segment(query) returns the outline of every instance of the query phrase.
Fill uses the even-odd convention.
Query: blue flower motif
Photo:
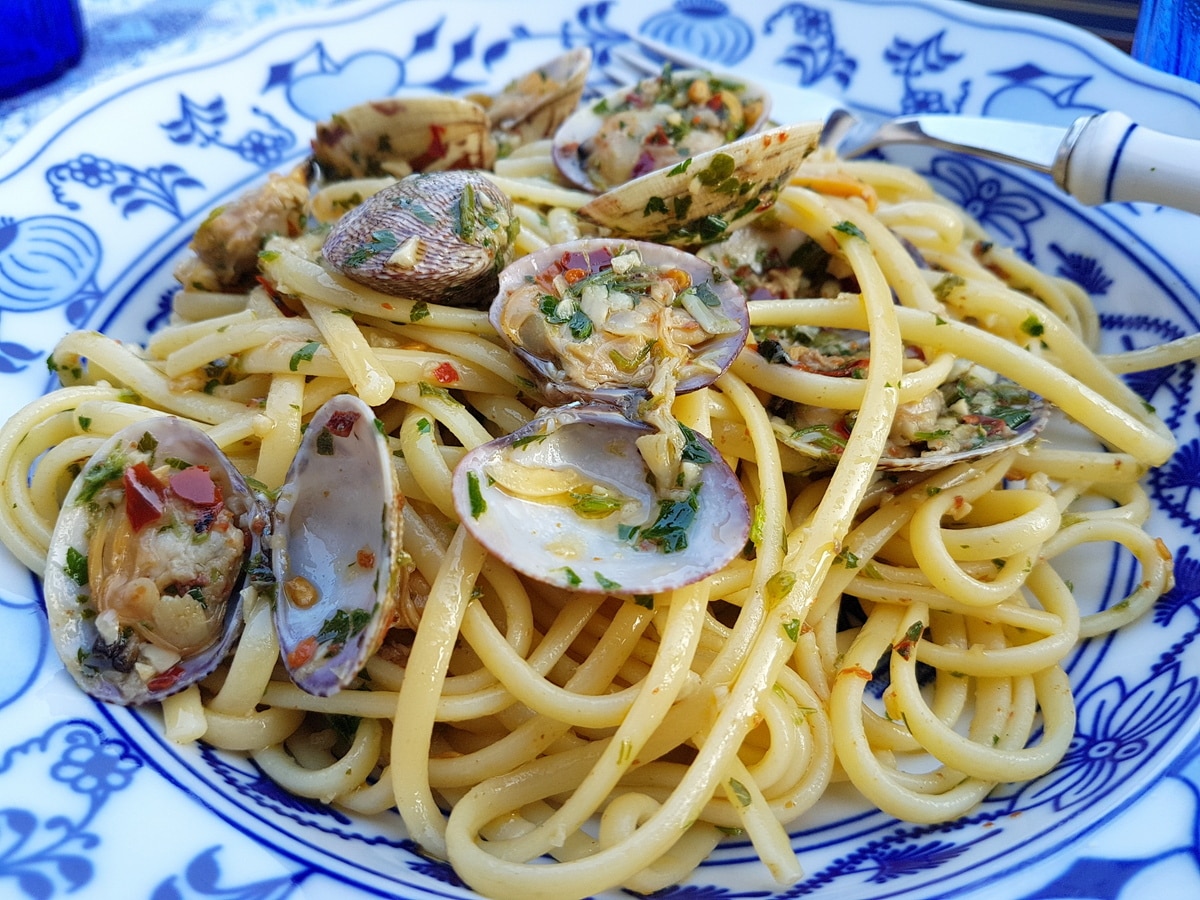
[[[963,207],[966,212],[1028,259],[1032,259],[1031,240],[1028,230],[1029,225],[1045,216],[1043,207],[1028,194],[1006,191],[998,177],[981,175],[983,168],[956,157],[935,157],[927,176],[939,182],[943,193]]]
[[[128,753],[125,745],[115,742],[97,742],[93,736],[86,732],[79,732],[67,738],[70,745],[64,752],[60,760],[51,767],[50,774],[55,780],[66,783],[76,792],[82,794],[106,794],[124,789],[131,781],[134,773],[141,765],[140,761]]]
[[[754,46],[754,35],[752,29],[738,17],[730,14],[728,6],[719,0],[674,0],[673,9],[656,13],[640,25],[640,32],[661,42],[690,52],[714,63],[733,65],[745,58]]]
[[[882,883],[919,873],[924,870],[936,867],[960,855],[967,848],[944,841],[932,841],[928,843],[883,850],[870,855],[877,871],[868,881],[875,883]]]
[[[68,176],[74,181],[85,185],[90,188],[95,188],[109,184],[115,184],[117,180],[116,169],[110,160],[98,158],[91,154],[82,154],[67,164]]]
[[[790,45],[778,62],[799,70],[799,84],[811,86],[829,76],[844,88],[848,87],[858,64],[838,46],[832,20],[828,12],[802,3],[792,3],[786,5],[769,18],[764,25],[764,34],[771,34],[783,18],[791,18],[793,32],[800,40]]]
[[[1092,802],[1097,795],[1111,789],[1116,782],[1131,775],[1143,759],[1172,734],[1197,701],[1197,678],[1180,680],[1178,664],[1174,663],[1130,690],[1122,678],[1113,678],[1079,699],[1076,733],[1062,761],[1050,775],[1017,789],[1014,797],[1024,801],[1013,809],[1027,809],[1050,802],[1057,811]]]

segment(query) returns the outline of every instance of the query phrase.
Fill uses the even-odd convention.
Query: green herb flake
[[[682,453],[682,459],[687,462],[703,465],[713,463],[713,458],[706,445],[702,443],[697,432],[680,422],[679,427],[684,436],[685,441]]]
[[[73,547],[67,547],[64,571],[77,585],[84,586],[88,584],[88,557]]]
[[[961,276],[954,274],[947,274],[940,279],[933,289],[934,296],[940,301],[945,302],[956,290],[965,285],[965,281]],[[944,324],[944,322],[940,321],[936,324]]]
[[[716,153],[707,167],[695,175],[702,185],[709,187],[721,184],[732,175],[736,167],[736,163],[733,157],[725,153]]]
[[[418,382],[417,387],[420,396],[435,398],[449,402],[453,402],[453,398],[448,390],[431,384],[426,382]]]
[[[765,590],[768,606],[773,607],[785,598],[791,592],[796,582],[796,574],[788,570],[781,570],[770,577],[765,586]]]
[[[319,643],[345,644],[347,640],[361,633],[370,623],[373,615],[373,611],[359,608],[348,612],[344,609],[340,609],[323,623],[316,637]]]
[[[794,643],[797,642],[803,624],[799,618],[792,618],[783,624],[783,629],[788,638]]]
[[[391,255],[398,248],[400,241],[394,233],[388,230],[379,230],[372,233],[370,240],[353,251],[346,259],[342,265],[350,267],[359,267],[375,256],[382,254]]]
[[[757,503],[754,508],[749,536],[751,543],[756,547],[762,546],[766,521],[766,509],[763,503]]]
[[[604,589],[608,591],[614,591],[619,590],[621,586],[619,583],[608,578],[598,571],[594,571],[593,575],[597,583]]]
[[[82,484],[78,499],[78,503],[88,503],[95,499],[100,490],[113,481],[123,476],[127,458],[120,451],[115,451],[104,460],[85,470],[82,477]]]
[[[570,587],[578,587],[582,584],[582,580],[578,574],[570,567],[564,566],[562,568],[567,582]]]
[[[856,224],[847,220],[844,220],[833,226],[833,230],[850,237],[862,239],[866,242],[866,236]]]
[[[1022,331],[1032,337],[1040,337],[1044,334],[1045,326],[1036,316],[1031,314],[1022,322],[1020,327]]]
[[[640,531],[640,540],[655,544],[664,553],[678,552],[688,548],[688,533],[694,521],[699,508],[699,484],[682,500],[670,499],[660,500],[659,513],[654,523]]]
[[[429,419],[422,417],[417,421],[416,426],[420,434],[429,435],[432,431],[432,425]]]
[[[471,514],[473,518],[478,519],[487,509],[487,504],[482,495],[478,474],[474,471],[467,471],[468,494],[470,505]]]
[[[620,510],[624,504],[619,498],[590,492],[579,492],[571,491],[570,495],[572,502],[572,508],[580,517],[590,519],[605,518]]]
[[[732,796],[741,807],[748,807],[752,802],[752,797],[746,786],[736,779],[730,778],[727,783],[728,790]]]
[[[638,605],[647,609],[652,610],[654,609],[654,599],[653,595],[641,594],[635,594],[633,597],[634,602]]]
[[[335,452],[334,435],[328,429],[323,427],[316,437],[315,442],[317,454],[323,456],[333,456]]]
[[[409,314],[409,318],[410,322],[415,323],[427,318],[430,314],[428,304],[424,301],[416,301],[413,305]]]
[[[669,210],[665,201],[661,196],[651,196],[647,201],[643,210],[644,217],[654,214],[667,214]]]
[[[89,432],[92,421],[91,417],[78,416],[77,419],[80,429],[84,432]]]
[[[290,371],[297,372],[301,362],[311,362],[316,352],[321,346],[320,342],[312,341],[307,343],[291,355],[289,366]]]
[[[692,157],[687,157],[668,171],[668,176],[672,176],[685,173],[692,163]]]

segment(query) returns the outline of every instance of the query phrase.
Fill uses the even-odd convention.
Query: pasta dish
[[[583,897],[617,887],[645,893],[680,883],[729,834],[744,835],[780,885],[803,875],[788,833],[834,784],[847,782],[879,810],[914,823],[952,821],[998,786],[1048,773],[1069,749],[1076,717],[1063,661],[1081,642],[1136,620],[1172,585],[1170,552],[1144,528],[1151,507],[1139,479],[1173,454],[1173,435],[1119,376],[1194,355],[1190,340],[1124,355],[1100,354],[1098,314],[1079,285],[1035,270],[907,168],[816,148],[817,126],[770,128],[761,95],[708,73],[665,73],[615,102],[586,105],[604,140],[582,139],[570,120],[589,61],[576,51],[491,97],[393,101],[349,109],[317,129],[313,163],[276,176],[206,219],[179,268],[172,320],[139,347],[90,330],[65,335],[50,358],[62,386],[22,408],[0,430],[0,540],[44,581],[52,634],[65,666],[85,690],[112,703],[160,703],[167,737],[244,753],[286,790],[364,815],[397,808],[410,837],[488,897]],[[1130,595],[1102,610],[1081,606],[1058,561],[1087,544],[1117,545],[1137,559],[1141,574]],[[578,168],[606,173],[596,188],[562,174],[573,154]]]

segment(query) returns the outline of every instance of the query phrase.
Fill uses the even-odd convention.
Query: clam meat
[[[322,406],[313,416],[275,503],[272,519],[271,558],[276,587],[274,617],[284,664],[292,680],[305,691],[322,697],[335,693],[355,678],[392,623],[394,609],[405,588],[409,568],[401,546],[403,497],[394,480],[390,451],[371,408],[354,395],[339,395]]]
[[[743,347],[749,326],[744,296],[728,278],[691,254],[654,244],[606,239],[586,239],[552,246],[518,260],[501,272],[499,292],[489,314],[494,328],[539,378],[544,393],[553,400],[602,399],[622,407],[651,396],[690,391],[708,385],[724,372]]]
[[[334,222],[322,248],[326,260],[346,277],[386,294],[454,306],[485,306],[496,294],[499,273],[514,255],[513,241],[521,224],[507,196],[478,172],[441,172],[408,176],[378,192]]]
[[[46,602],[54,644],[67,669],[86,692],[99,699],[119,704],[137,704],[163,698],[207,676],[222,660],[242,629],[241,590],[248,570],[264,569],[260,540],[269,522],[262,501],[220,450],[200,429],[177,418],[162,417],[131,425],[107,440],[84,466],[67,493],[52,537],[44,578]]]
[[[546,412],[515,432],[466,453],[454,471],[452,486],[456,510],[462,523],[489,552],[529,577],[571,590],[641,597],[692,583],[723,567],[744,548],[749,528],[749,514],[744,494],[735,475],[706,438],[677,424],[684,439],[683,466],[678,480],[661,485],[639,451],[639,439],[654,432],[649,425],[629,420],[614,409],[600,406],[568,405]]]

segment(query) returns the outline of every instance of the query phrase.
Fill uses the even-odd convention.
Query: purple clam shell
[[[676,386],[677,395],[697,390],[711,384],[729,367],[744,347],[749,329],[749,316],[745,296],[735,283],[709,263],[688,252],[660,244],[618,238],[588,238],[549,246],[513,262],[499,274],[499,292],[489,310],[489,322],[515,354],[530,368],[547,398],[554,402],[599,401],[630,409],[648,394],[645,387],[615,384],[594,389],[572,383],[556,360],[539,355],[515,342],[501,327],[502,310],[511,293],[567,254],[589,255],[604,250],[614,256],[629,250],[637,250],[646,265],[674,267],[687,271],[694,284],[707,283],[719,299],[722,312],[740,326],[736,333],[712,336],[694,349],[707,354],[713,368],[694,372],[681,378]]]

